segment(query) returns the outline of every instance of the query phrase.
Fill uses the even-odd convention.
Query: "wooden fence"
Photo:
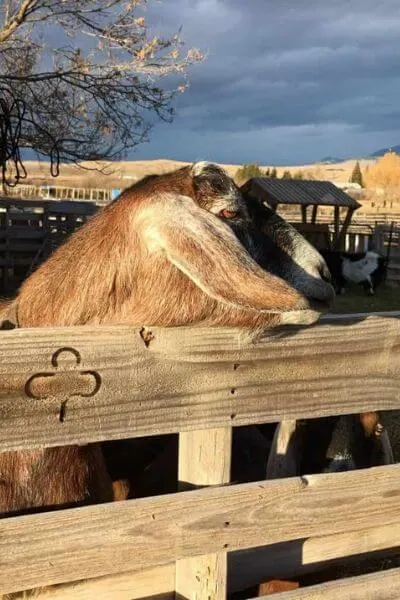
[[[15,196],[18,198],[29,198],[35,201],[42,200],[59,200],[64,201],[68,200],[87,201],[94,202],[101,206],[108,204],[112,199],[112,189],[108,188],[93,188],[41,185],[36,185],[20,184],[13,188],[10,188],[7,192],[9,196]]]
[[[269,576],[292,577],[344,558],[400,546],[400,464],[346,473],[316,475],[229,485],[232,428],[242,425],[400,408],[400,312],[378,316],[358,315],[333,318],[313,328],[288,328],[275,335],[253,341],[248,331],[217,328],[152,329],[144,337],[142,327],[83,327],[5,331],[1,333],[0,358],[0,452],[179,432],[179,481],[183,489],[189,484],[200,488],[162,496],[0,519],[0,592],[15,592],[33,587],[58,584],[45,598],[127,600],[157,596],[171,598],[176,594],[189,600],[223,600],[228,592],[246,588]],[[400,597],[400,569],[277,595],[277,600],[306,598],[387,599]],[[60,405],[69,400],[64,421],[59,420]],[[59,368],[50,366],[57,351]]]
[[[59,202],[51,201],[47,202],[39,201],[0,199],[0,292],[6,293],[13,290],[35,268],[50,255],[53,250],[64,241],[66,237],[83,224],[97,209],[96,205],[88,202]]]
[[[365,252],[375,246],[374,241],[374,228],[368,225],[351,225],[348,229],[342,241],[340,250],[352,253]],[[334,245],[334,228],[332,223],[319,223],[315,224],[309,223],[305,223],[291,222],[294,227],[311,242],[314,246],[320,250],[324,250],[331,249]]]
[[[374,226],[366,224],[352,224],[348,229],[345,235],[341,246],[341,250],[346,252],[353,253],[365,252],[369,250],[376,251],[389,260],[388,266],[387,279],[389,283],[400,283],[400,227],[398,223],[394,222],[388,224],[381,224],[375,223]],[[329,249],[333,241],[333,226],[327,223],[309,224],[302,224],[294,222],[293,225],[314,245],[319,249]]]

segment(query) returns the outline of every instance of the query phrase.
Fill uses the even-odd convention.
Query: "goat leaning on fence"
[[[124,192],[121,197],[95,216],[50,257],[23,285],[15,301],[6,303],[0,311],[0,323],[22,327],[45,327],[90,324],[121,324],[170,326],[200,324],[264,328],[286,323],[312,323],[329,307],[334,295],[325,263],[317,251],[298,233],[274,213],[252,198],[243,198],[231,179],[217,165],[199,163],[165,175],[148,177]],[[26,512],[30,509],[107,501],[117,497],[104,462],[101,445],[93,444],[83,447],[77,446],[0,454],[0,513]]]
[[[334,295],[326,265],[319,253],[293,228],[255,199],[243,197],[233,182],[221,168],[209,163],[198,163],[164,175],[147,177],[124,192],[121,197],[96,215],[49,258],[23,285],[15,301],[4,305],[0,315],[0,322],[14,321],[18,327],[43,327],[91,324],[120,324],[172,326],[199,324],[264,328],[286,323],[312,323],[329,307]],[[1,454],[0,514],[35,508],[106,501],[116,497],[99,444],[83,447],[55,448]]]
[[[256,327],[266,327],[283,323],[311,323],[329,306],[334,296],[324,261],[315,249],[279,217],[255,204],[245,201],[231,179],[217,166],[207,163],[198,163],[165,175],[148,177],[124,192],[121,197],[96,215],[49,258],[23,285],[15,301],[3,307],[0,320],[14,314],[19,327],[44,327],[86,324],[147,324],[165,326],[196,324]],[[37,507],[106,501],[112,499],[112,485],[108,477],[99,444],[84,447],[54,448],[25,452],[0,454],[2,482],[0,489],[0,514]],[[268,260],[268,273],[251,258],[250,253],[258,261]]]

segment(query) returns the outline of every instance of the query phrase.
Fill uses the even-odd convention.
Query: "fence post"
[[[274,479],[297,476],[298,472],[300,455],[300,446],[301,440],[300,431],[296,420],[287,420],[279,423],[276,428],[267,464],[266,479]]]
[[[178,475],[181,489],[185,490],[195,487],[228,483],[230,479],[232,428],[217,428],[205,430],[180,433],[179,443],[179,464]],[[178,561],[176,565],[176,598],[185,598],[189,600],[225,600],[227,593],[227,555],[225,551],[217,554],[204,555]]]

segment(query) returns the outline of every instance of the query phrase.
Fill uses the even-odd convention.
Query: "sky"
[[[400,0],[227,0],[149,0],[146,18],[154,32],[171,35],[182,25],[182,36],[188,48],[197,47],[207,54],[204,62],[189,69],[189,90],[178,97],[175,106],[177,114],[172,124],[156,123],[151,133],[150,142],[139,147],[131,159],[167,158],[190,161],[203,159],[227,163],[249,163],[289,165],[311,163],[326,157],[362,157],[382,148],[400,144]]]

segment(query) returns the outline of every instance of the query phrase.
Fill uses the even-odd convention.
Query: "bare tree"
[[[173,119],[171,103],[173,95],[186,89],[185,73],[188,66],[203,59],[201,53],[193,49],[183,54],[179,32],[165,39],[151,36],[145,16],[146,0],[0,0],[2,23],[0,27],[0,164],[3,180],[10,186],[26,176],[21,151],[27,147],[50,159],[52,175],[57,175],[60,161],[71,162],[121,158],[129,149],[146,140],[154,116],[166,120]]]

